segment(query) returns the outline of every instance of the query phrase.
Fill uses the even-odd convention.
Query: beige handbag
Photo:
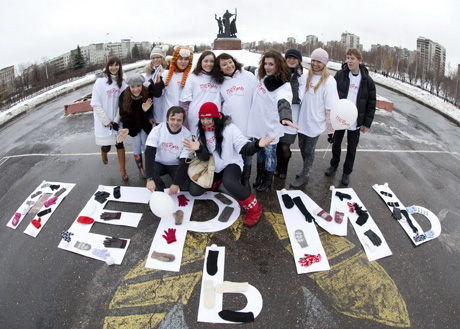
[[[189,164],[188,169],[188,175],[193,182],[200,186],[204,188],[209,188],[213,185],[214,173],[215,168],[214,161],[211,154],[208,161],[202,161],[197,158],[194,154],[194,152],[191,152],[186,160],[186,163]]]

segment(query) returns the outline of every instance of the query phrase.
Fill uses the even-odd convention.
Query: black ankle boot
[[[266,191],[266,190],[271,188],[273,179],[274,172],[264,171],[264,175],[262,183],[257,187],[257,191],[260,192]]]

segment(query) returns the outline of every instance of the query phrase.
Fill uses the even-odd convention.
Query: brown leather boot
[[[117,153],[119,164],[120,172],[123,180],[126,181],[129,179],[127,173],[126,174],[125,161],[125,150],[124,148],[122,149],[117,149]]]

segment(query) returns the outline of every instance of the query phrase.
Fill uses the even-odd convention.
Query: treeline
[[[458,107],[460,104],[459,72],[448,65],[446,72],[434,71],[434,70],[423,72],[419,57],[418,59],[415,51],[411,52],[397,47],[381,46],[369,51],[363,51],[364,62],[368,69],[381,74],[418,87],[432,94],[442,98],[446,101]],[[257,51],[262,52],[269,48],[273,48],[278,51],[283,53],[288,49],[295,48],[301,51],[302,55],[309,57],[312,51],[320,46],[328,52],[331,61],[342,62],[346,61],[346,48],[340,41],[330,41],[325,45],[321,41],[313,44],[279,43],[265,43],[261,42],[252,48]]]

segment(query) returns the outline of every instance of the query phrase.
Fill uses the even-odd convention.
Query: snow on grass
[[[453,105],[442,100],[442,99],[416,87],[391,78],[387,78],[371,72],[371,76],[375,82],[397,90],[404,94],[414,98],[436,109],[457,122],[460,122],[460,110]],[[36,106],[75,89],[91,83],[95,81],[97,75],[89,75],[80,79],[58,87],[25,101],[15,105],[0,114],[0,125]],[[217,55],[226,52],[230,54],[245,66],[250,65],[255,66],[259,65],[260,54],[251,52],[244,50],[218,50],[213,52]],[[143,67],[150,62],[146,60],[122,66],[125,72]],[[336,70],[340,70],[342,64],[338,63],[330,62],[327,67]],[[193,67],[195,66],[200,54],[194,54]],[[304,62],[310,63],[310,58],[304,57]]]

